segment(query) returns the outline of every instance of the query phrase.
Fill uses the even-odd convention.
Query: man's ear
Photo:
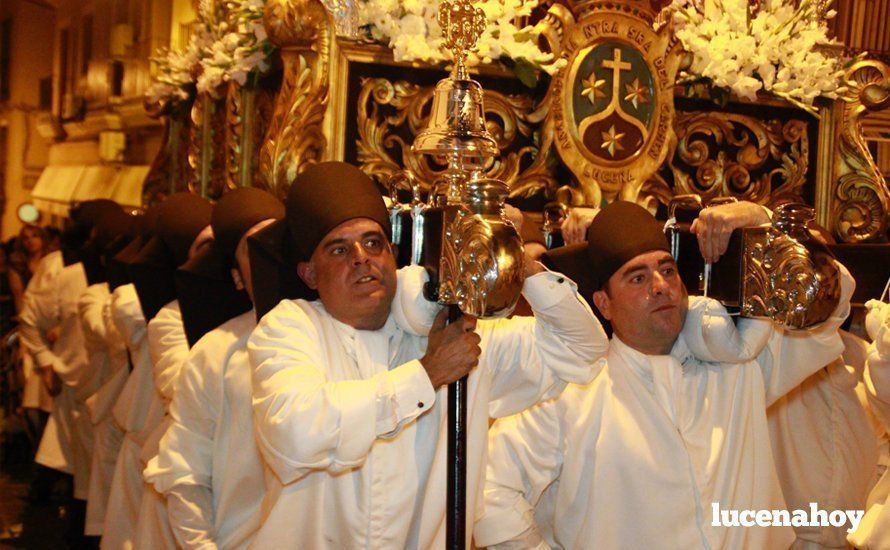
[[[297,274],[310,289],[317,290],[317,285],[316,274],[312,262],[299,262],[297,265]]]
[[[230,271],[232,278],[237,290],[244,290],[245,286],[240,272],[238,269],[233,267]]]
[[[612,318],[610,307],[610,299],[607,293],[603,290],[598,290],[593,293],[592,297],[595,305],[605,319],[611,320]]]
[[[390,243],[390,246],[391,252],[394,258],[398,258],[398,245],[394,243]]]

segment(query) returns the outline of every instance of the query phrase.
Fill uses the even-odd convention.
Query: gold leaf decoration
[[[699,194],[706,203],[717,197],[733,197],[771,206],[786,202],[801,201],[808,168],[809,144],[806,122],[795,118],[787,121],[771,120],[765,121],[742,114],[719,112],[678,113],[676,126],[677,146],[671,162],[671,169],[675,179],[674,194]]]
[[[358,99],[358,126],[357,157],[362,170],[381,181],[388,181],[391,176],[404,168],[413,173],[424,190],[429,190],[430,186],[446,169],[445,160],[412,153],[410,146],[415,135],[427,126],[429,107],[433,94],[433,86],[424,87],[404,80],[391,81],[385,78],[361,78]],[[502,154],[486,166],[486,176],[505,181],[511,189],[511,196],[528,196],[544,190],[555,190],[554,164],[550,158],[553,137],[543,127],[535,131],[530,120],[535,108],[533,99],[525,95],[509,95],[486,89],[484,99],[487,128],[497,143]],[[528,145],[519,145],[521,141],[533,143]],[[535,145],[533,140],[539,140],[540,145]]]
[[[863,135],[861,117],[869,111],[878,111],[890,107],[890,66],[878,61],[867,60],[854,63],[845,74],[846,93],[842,95],[843,109],[839,127],[839,141],[835,174],[836,179],[831,220],[833,231],[842,241],[852,243],[887,239],[888,221],[890,214],[890,193],[885,180],[870,154]]]
[[[328,80],[331,31],[327,12],[319,0],[270,0],[266,7],[264,20],[271,41],[280,49],[283,66],[282,84],[277,96],[268,131],[260,151],[258,187],[263,187],[284,200],[291,184],[299,173],[308,165],[322,160],[327,144],[322,128],[328,101],[329,84]]]
[[[226,113],[226,188],[230,190],[240,187],[249,187],[253,186],[259,162],[259,150],[269,124],[273,99],[270,91],[259,87],[242,87],[230,82],[227,96]]]

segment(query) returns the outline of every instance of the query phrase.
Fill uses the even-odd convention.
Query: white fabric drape
[[[167,497],[169,517],[178,542],[183,548],[205,548],[208,543],[226,549],[247,547],[259,525],[261,504],[264,492],[263,466],[254,438],[251,403],[250,368],[247,353],[247,340],[256,325],[255,312],[249,311],[227,322],[205,335],[193,348],[181,370],[170,408],[172,423],[162,439],[158,456],[150,461],[145,473],[146,480]]]
[[[319,302],[285,300],[263,318],[247,344],[253,369],[253,405],[258,444],[269,469],[263,521],[254,541],[254,548],[281,548],[298,542],[302,548],[422,548],[444,547],[446,467],[446,388],[434,391],[419,360],[426,348],[426,338],[406,331],[391,317],[380,331],[358,331],[333,319]],[[486,452],[486,436],[489,417],[513,414],[546,397],[558,394],[567,382],[587,382],[595,375],[607,344],[604,333],[570,281],[555,273],[541,273],[526,280],[523,292],[537,317],[478,322],[477,331],[483,339],[479,366],[469,374],[467,517],[472,518],[481,494]]]
[[[843,300],[831,319],[819,329],[803,334],[774,331],[755,359],[734,363],[705,362],[693,355],[682,332],[669,356],[646,356],[613,337],[604,372],[589,385],[570,385],[561,396],[492,426],[484,505],[475,525],[476,546],[489,546],[530,536],[537,527],[548,545],[559,548],[786,548],[795,540],[792,527],[712,527],[712,503],[724,510],[785,509],[769,443],[765,408],[844,350],[837,330],[848,311],[853,279],[843,270]],[[701,330],[694,314],[688,316],[683,332]],[[700,308],[706,299],[690,298],[690,311]],[[739,324],[764,322],[743,320]]]

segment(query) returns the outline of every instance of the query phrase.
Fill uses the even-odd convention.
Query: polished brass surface
[[[743,268],[741,311],[747,317],[766,317],[788,329],[806,329],[826,321],[837,306],[840,298],[840,274],[831,254],[823,244],[815,240],[806,228],[815,217],[812,208],[797,204],[786,204],[776,210],[772,227],[744,230],[745,248],[742,256]]]
[[[430,123],[429,113],[434,91],[403,80],[392,81],[384,78],[366,78],[361,80],[361,88],[358,96],[357,153],[359,164],[363,171],[383,182],[404,167],[416,176],[418,183],[426,192],[443,173],[443,163],[432,156],[417,154],[402,135],[415,136]],[[531,97],[524,95],[506,95],[490,90],[484,90],[485,129],[494,140],[500,153],[486,165],[485,176],[502,180],[508,184],[512,196],[528,196],[542,191],[556,189],[554,163],[548,161],[549,155],[540,153],[534,145],[516,146],[520,139],[529,138],[533,132],[534,103]],[[539,139],[547,140],[546,136],[541,132]]]
[[[438,83],[433,93],[433,102],[429,125],[414,138],[413,149],[415,153],[440,157],[448,166],[433,183],[430,192],[430,210],[435,210],[440,227],[427,226],[426,232],[441,231],[437,238],[424,243],[425,253],[438,260],[436,297],[441,304],[457,305],[463,313],[479,317],[499,317],[511,313],[519,297],[524,277],[522,241],[502,210],[509,190],[505,182],[483,176],[484,161],[498,154],[498,144],[487,128],[481,85],[467,77],[463,62],[484,28],[484,13],[466,0],[457,0],[440,4],[439,20],[446,37],[446,46],[451,49],[456,64],[450,76]],[[434,219],[424,215],[424,224],[432,224]],[[386,89],[387,81],[377,82]],[[420,111],[413,111],[418,119]]]
[[[524,258],[522,242],[515,228],[506,218],[503,211],[504,200],[509,192],[504,183],[497,180],[483,178],[468,183],[465,187],[464,204],[467,209],[458,226],[458,279],[455,286],[456,300],[462,312],[474,316],[487,318],[507,316],[512,312],[519,298],[524,280]]]
[[[459,80],[448,78],[439,82],[434,89],[431,115],[428,127],[420,132],[414,140],[413,149],[417,154],[444,155],[456,153],[464,157],[474,156],[486,158],[495,156],[498,151],[497,144],[486,128],[482,89],[478,82],[469,79]]]
[[[497,155],[498,149],[496,142],[488,132],[484,112],[482,86],[469,78],[465,65],[467,55],[475,46],[485,27],[485,13],[467,0],[456,0],[452,2],[442,2],[439,7],[438,20],[445,37],[444,45],[452,54],[454,66],[450,77],[442,80],[435,86],[429,125],[414,138],[413,149],[416,153],[433,155],[488,158]]]
[[[730,240],[728,250],[713,266],[707,267],[699,251],[697,237],[689,230],[704,206],[712,206],[736,201],[731,197],[720,197],[704,203],[698,194],[676,195],[669,204],[669,219],[665,227],[681,279],[692,294],[705,293],[729,307],[738,307],[743,317],[770,319],[788,329],[806,329],[827,320],[838,304],[840,297],[839,271],[828,248],[809,231],[816,216],[813,208],[801,203],[785,203],[775,208],[772,225],[737,229]]]
[[[451,76],[452,80],[468,80],[468,75],[465,64],[468,54],[476,48],[476,44],[485,29],[486,23],[485,15],[482,9],[475,7],[471,1],[467,0],[440,1],[437,19],[444,36],[444,48],[451,52],[454,65]]]

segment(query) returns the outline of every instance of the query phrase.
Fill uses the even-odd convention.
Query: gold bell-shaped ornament
[[[429,126],[416,136],[413,146],[414,153],[431,155],[446,160],[447,168],[432,186],[430,204],[423,214],[424,245],[423,264],[432,276],[427,295],[442,304],[457,305],[463,313],[479,317],[509,316],[518,300],[524,278],[522,243],[517,231],[504,215],[504,201],[509,190],[504,182],[484,177],[485,161],[500,154],[496,142],[487,129],[484,113],[483,90],[480,84],[469,77],[465,64],[468,52],[473,49],[485,26],[484,12],[466,0],[440,3],[438,18],[444,34],[446,47],[452,51],[454,66],[449,77],[440,81],[435,88]]]

